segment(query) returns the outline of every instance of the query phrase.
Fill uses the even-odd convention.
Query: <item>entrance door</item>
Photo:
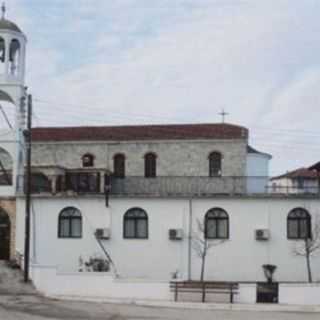
[[[9,260],[10,254],[10,220],[8,215],[4,210],[0,208],[0,260]]]

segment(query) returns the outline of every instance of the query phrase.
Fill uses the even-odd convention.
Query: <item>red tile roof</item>
[[[217,124],[184,124],[162,125],[141,125],[119,126],[89,127],[40,127],[32,129],[32,137],[33,141],[93,141],[100,141],[155,140],[166,140],[207,139],[248,139],[248,128],[235,125],[223,123]]]
[[[295,179],[299,178],[310,179],[314,179],[320,177],[319,173],[315,170],[311,170],[308,168],[300,168],[282,175],[271,178],[271,180],[275,180],[283,178],[288,178]]]
[[[320,162],[318,162],[308,168],[310,170],[315,170],[319,172],[320,172]]]

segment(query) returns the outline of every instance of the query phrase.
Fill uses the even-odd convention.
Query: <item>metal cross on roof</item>
[[[1,8],[2,13],[2,17],[0,18],[5,19],[6,9],[5,1],[4,3],[3,1]]]
[[[226,122],[225,121],[225,117],[230,114],[226,112],[225,111],[223,108],[222,111],[218,114],[222,116],[222,123]]]

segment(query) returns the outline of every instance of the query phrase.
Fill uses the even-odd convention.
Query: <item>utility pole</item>
[[[32,120],[32,96],[28,94],[28,107],[27,124],[27,128],[24,132],[25,141],[26,149],[26,162],[25,177],[26,181],[25,186],[25,205],[26,203],[25,210],[25,239],[24,262],[24,282],[28,282],[29,280],[30,243],[30,215],[31,193],[31,146],[32,138],[31,134]],[[25,97],[21,98],[24,99],[22,103],[24,103]]]

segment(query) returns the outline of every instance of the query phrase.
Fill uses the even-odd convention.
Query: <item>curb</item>
[[[233,304],[217,303],[206,303],[206,304],[194,302],[177,302],[154,300],[121,299],[110,298],[94,297],[72,296],[51,295],[47,298],[62,300],[65,300],[102,303],[119,304],[134,305],[148,307],[155,307],[175,309],[188,309],[214,311],[212,310],[223,311],[251,311],[270,312],[315,313],[320,313],[320,305],[310,305],[306,306],[302,305],[269,304],[245,304],[237,303]]]

